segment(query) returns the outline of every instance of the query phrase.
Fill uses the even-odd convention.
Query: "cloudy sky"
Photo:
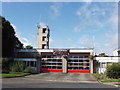
[[[37,32],[37,28],[36,24],[39,22],[41,24],[46,24],[49,26],[50,30],[50,48],[94,48],[95,52],[98,54],[104,52],[110,55],[112,55],[112,51],[118,47],[118,3],[116,2],[2,2],[2,16],[3,16],[8,20],[9,20],[16,31],[16,34],[19,38],[22,43],[24,43],[24,46],[29,44],[37,48],[37,37],[38,39]]]

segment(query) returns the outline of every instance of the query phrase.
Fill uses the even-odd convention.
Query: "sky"
[[[24,45],[24,46],[28,45],[32,45],[35,49],[39,45],[37,44],[38,40],[37,31],[38,33],[37,24],[37,23],[44,24],[48,25],[50,29],[50,48],[94,48],[95,53],[97,54],[101,53],[105,53],[109,55],[112,55],[113,50],[117,48],[118,48],[118,3],[116,2],[2,2],[2,16],[6,18],[11,24],[14,28],[16,32],[16,35],[19,39]]]

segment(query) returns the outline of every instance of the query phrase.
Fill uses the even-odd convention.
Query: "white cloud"
[[[18,37],[20,40],[24,45],[24,46],[31,45],[28,39],[27,38],[19,37]]]
[[[68,37],[66,41],[68,42],[72,42],[72,38],[69,37],[69,39]]]
[[[105,4],[97,5],[99,4],[91,4],[90,2],[88,3],[86,3],[81,6],[80,7],[76,12],[76,14],[78,17],[80,21],[78,23],[78,25],[77,25],[73,28],[74,32],[79,32],[84,30],[88,30],[89,28],[89,31],[91,26],[94,27],[98,27],[99,29],[107,26],[108,24],[111,28],[112,26],[111,30],[119,30],[117,29],[118,27],[118,15],[117,11],[118,11],[117,3],[106,3],[105,6],[106,4],[106,9],[104,5]],[[91,6],[92,5],[92,8]],[[110,6],[111,5],[113,6]]]
[[[14,28],[15,32],[15,35],[18,37],[19,36],[17,31],[17,27],[13,24],[11,22],[11,26]]]
[[[41,23],[37,23],[37,25],[43,26],[43,27],[47,25],[48,24],[43,23],[45,22],[39,22]]]
[[[73,31],[74,29],[74,32],[80,32],[81,31],[81,27],[79,26],[75,26],[77,27],[74,27]]]
[[[90,4],[91,6],[91,2],[88,2],[86,3],[81,6],[80,7],[76,12],[76,15],[80,17],[82,16],[83,18],[83,16],[87,18],[89,18],[91,14],[90,10],[89,9]]]
[[[61,14],[60,11],[61,7],[62,9],[63,4],[61,3],[56,3],[50,6],[50,9],[51,7],[53,17],[56,17],[60,15]]]
[[[92,37],[91,37],[87,35],[83,35],[79,38],[79,42],[82,48],[83,47],[89,48],[93,47],[93,42]]]
[[[117,48],[118,48],[118,35],[116,32],[115,34],[111,33],[106,33],[104,37],[105,39],[100,42],[96,42],[95,48],[95,52],[99,53],[97,54],[102,53],[106,53],[110,55],[112,55],[113,50]]]
[[[81,6],[80,7],[76,12],[76,14],[79,18],[80,20],[81,21],[77,23],[79,24],[75,26],[73,30],[75,31],[73,32],[79,32],[83,30],[87,27],[91,26],[92,25],[98,25],[102,26],[102,24],[100,23],[101,22],[95,19],[92,18],[95,17],[96,11],[98,11],[98,8],[94,8],[91,10],[90,11],[89,6],[92,4],[90,3],[86,3]],[[97,6],[92,6],[95,7]]]
[[[26,38],[24,36],[23,38],[20,32],[19,32],[14,24],[11,24],[15,31],[15,34],[21,42],[22,44],[23,42],[23,46],[31,45],[30,41]]]
[[[92,37],[88,35],[83,35],[79,38],[78,43],[80,47],[85,48],[93,48],[94,46],[95,53],[100,54],[101,53],[105,53],[111,55],[112,55],[113,50],[117,48],[118,48],[118,34],[116,33],[112,34],[114,33],[106,33],[104,36],[104,40],[99,41],[97,40],[93,40],[93,37]]]
[[[111,25],[112,29],[112,30],[116,30],[117,32],[118,28],[118,14],[113,12],[112,16],[109,18],[108,23]]]
[[[51,38],[49,38],[49,45],[50,47],[54,47],[54,40]]]
[[[113,34],[111,33],[112,34],[108,33],[105,35],[106,40],[105,41],[107,45],[108,46],[112,47],[115,46],[113,47],[118,47],[118,33]]]
[[[11,23],[11,25],[14,29],[16,32],[16,28],[17,29],[15,25]]]

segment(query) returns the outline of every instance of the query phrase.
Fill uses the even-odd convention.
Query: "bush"
[[[101,79],[106,79],[107,78],[106,74],[101,74],[93,73],[95,74],[91,74],[98,79],[103,80]]]
[[[28,67],[22,72],[27,73],[36,74],[37,72],[36,68],[34,67]]]
[[[106,74],[109,78],[112,78],[116,79],[120,78],[120,63],[113,63],[112,65],[108,66]]]
[[[1,59],[2,61],[2,73],[9,73],[10,71],[10,65],[11,65],[13,61],[8,58],[3,58]]]
[[[23,72],[24,68],[25,70],[25,65],[23,61],[14,61],[11,66],[11,72]]]

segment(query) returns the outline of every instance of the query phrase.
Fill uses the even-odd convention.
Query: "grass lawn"
[[[101,74],[93,73],[92,75],[98,79],[99,81],[104,82],[120,82],[120,79],[116,79],[106,78],[105,75]]]
[[[31,74],[29,73],[17,72],[11,72],[7,74],[5,73],[6,74],[2,73],[4,74],[0,74],[0,76],[5,77],[12,77],[23,76]]]
[[[120,82],[120,79],[107,79],[105,80],[101,80],[101,82]]]

